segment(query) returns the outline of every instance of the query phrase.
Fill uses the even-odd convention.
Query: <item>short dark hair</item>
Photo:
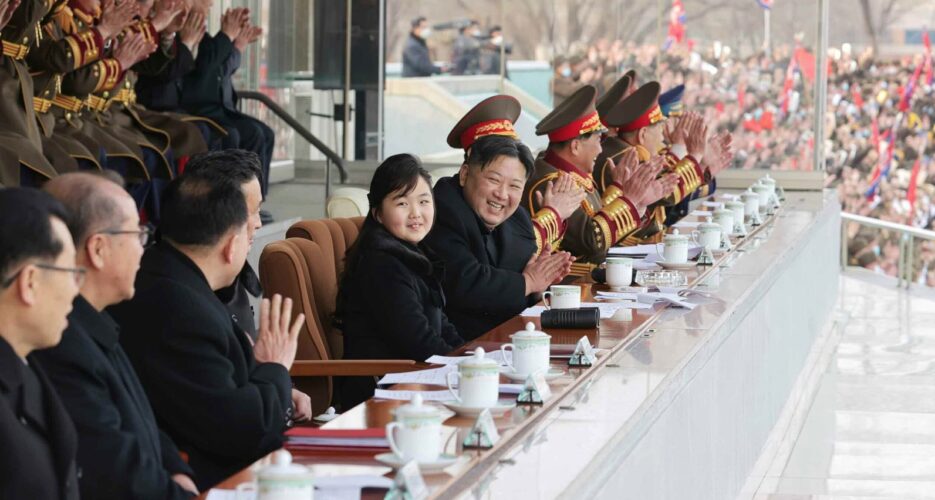
[[[52,230],[51,218],[58,218],[67,225],[69,220],[68,212],[62,204],[47,193],[35,189],[15,187],[0,189],[0,282],[9,279],[9,274],[19,265],[30,258],[55,259],[60,255],[64,247],[64,242],[57,239]]]
[[[120,187],[112,177],[99,174],[79,172],[63,174],[54,178],[45,184],[43,190],[49,193],[66,207],[70,215],[68,226],[75,244],[80,245],[95,231],[105,229],[102,225],[111,224],[122,224],[124,220],[117,220],[120,209],[116,200],[110,195],[104,192],[98,187],[100,182],[112,183]]]
[[[522,164],[525,170],[525,176],[528,180],[534,170],[534,158],[529,148],[521,142],[510,137],[493,135],[483,137],[474,142],[466,154],[465,163],[470,167],[478,167],[482,170],[499,157],[504,156],[518,159]]]
[[[419,16],[411,20],[411,28],[414,29],[418,27],[422,22],[428,20],[423,16]]]
[[[185,174],[200,174],[208,176],[227,177],[240,184],[246,183],[256,179],[263,184],[263,176],[260,159],[255,152],[239,149],[228,149],[217,151],[210,151],[192,156],[185,168]]]
[[[247,223],[248,211],[245,197],[240,184],[229,178],[216,178],[212,175],[186,173],[172,181],[165,190],[163,197],[160,230],[162,237],[180,245],[203,246],[212,246],[231,230]]]
[[[431,188],[432,183],[430,174],[424,169],[419,159],[413,155],[404,153],[391,156],[382,162],[377,168],[371,181],[368,199],[370,208],[379,210],[383,200],[392,193],[401,190],[403,195],[410,193],[417,185],[420,178],[426,181]]]

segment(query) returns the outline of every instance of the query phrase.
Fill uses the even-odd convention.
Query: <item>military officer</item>
[[[589,273],[594,265],[603,261],[608,249],[640,226],[642,217],[648,204],[669,195],[676,184],[672,176],[656,177],[663,166],[656,164],[648,168],[634,168],[632,160],[616,164],[613,169],[613,183],[607,188],[602,196],[597,190],[591,177],[595,161],[601,152],[600,135],[604,130],[594,105],[596,90],[593,86],[585,86],[563,102],[537,124],[536,135],[549,135],[549,146],[535,162],[535,172],[526,184],[524,199],[532,214],[542,207],[541,198],[535,193],[543,193],[549,182],[557,179],[561,171],[569,174],[587,193],[581,205],[567,220],[566,232],[560,248],[569,251],[578,261],[572,268],[572,274],[584,275]]]
[[[26,0],[19,2],[14,0],[3,6],[0,21],[3,25],[0,40],[2,51],[0,58],[0,111],[0,123],[4,123],[0,135],[0,148],[4,153],[0,162],[0,184],[7,186],[36,186],[56,175],[56,170],[42,153],[42,143],[32,106],[33,82],[25,61],[31,47],[42,34],[38,28],[41,20],[49,11],[51,0]]]
[[[666,169],[677,177],[677,186],[670,196],[651,207],[650,217],[641,228],[626,240],[625,244],[651,243],[661,241],[667,216],[666,206],[674,206],[695,195],[696,190],[709,182],[713,172],[707,168],[708,164],[721,165],[729,152],[723,148],[724,144],[723,137],[715,136],[708,142],[706,128],[698,115],[680,118],[675,134],[684,145],[686,155],[678,155],[665,145],[665,123],[658,102],[660,88],[658,82],[649,82],[613,107],[607,114],[605,121],[616,128],[618,137],[636,152],[639,160],[644,162],[657,155],[665,159]],[[710,147],[708,161],[704,160],[708,143]],[[729,136],[727,144],[729,149]]]

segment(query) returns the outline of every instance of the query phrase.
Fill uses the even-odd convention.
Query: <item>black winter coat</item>
[[[434,189],[436,209],[435,225],[424,242],[446,263],[443,283],[448,303],[446,312],[462,337],[470,341],[515,316],[538,300],[537,294],[525,295],[525,280],[522,273],[527,263],[537,250],[530,214],[524,207],[519,207],[513,215],[490,232],[465,200],[457,176],[440,179]]]
[[[136,293],[133,299],[108,309],[121,328],[120,342],[130,358],[147,394],[160,426],[188,456],[200,491],[210,487],[281,446],[287,423],[292,414],[291,380],[284,366],[273,363],[257,363],[250,340],[234,321],[226,307],[215,295],[202,272],[189,258],[163,240],[145,252],[136,281]]]
[[[10,345],[0,336],[0,451],[0,499],[79,499],[76,459],[77,439],[74,427],[65,409],[34,355],[28,356],[29,367],[15,353]]]
[[[376,222],[368,218],[357,242],[356,255],[351,255],[339,292],[339,310],[337,314],[344,336],[344,358],[349,359],[410,359],[422,361],[435,354],[446,354],[462,344],[463,340],[444,312],[445,298],[440,284],[443,268],[424,247],[412,245],[394,237]],[[344,409],[353,400],[358,403],[371,396],[374,384],[372,379],[366,378],[366,383],[348,385],[345,390]]]
[[[435,66],[431,59],[427,45],[425,41],[415,35],[410,33],[406,40],[404,48],[402,61],[403,65],[402,77],[426,77],[441,73],[441,68]]]
[[[120,344],[118,327],[106,312],[97,312],[80,294],[76,300],[60,345],[35,353],[68,411],[78,432],[78,464],[82,471],[80,490],[82,498],[109,499],[183,499],[195,496],[179,487],[170,477],[178,473],[193,476],[192,470],[182,459],[177,448],[168,436],[159,430],[150,404],[135,372]]]

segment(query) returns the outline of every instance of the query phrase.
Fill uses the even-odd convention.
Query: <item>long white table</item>
[[[834,192],[789,193],[779,216],[738,252],[730,266],[717,271],[717,285],[706,288],[718,298],[691,311],[669,308],[574,393],[567,395],[560,409],[545,417],[528,438],[500,458],[500,464],[469,492],[495,498],[727,499],[737,497],[783,408],[816,336],[827,324],[837,295],[839,268],[839,206]]]

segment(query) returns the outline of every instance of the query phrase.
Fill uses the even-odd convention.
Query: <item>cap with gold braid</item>
[[[447,138],[448,145],[454,148],[468,150],[476,141],[482,137],[493,135],[505,136],[518,139],[518,136],[513,126],[522,111],[519,101],[511,96],[503,95],[495,95],[480,102],[467,112],[451,131]]]
[[[550,142],[564,142],[591,133],[601,132],[605,130],[600,120],[594,105],[594,100],[596,93],[595,87],[586,85],[574,93],[539,122],[536,127],[536,135],[548,135]]]
[[[602,123],[607,127],[607,123],[604,118],[611,110],[619,102],[629,95],[629,91],[635,76],[635,70],[630,70],[615,82],[596,102],[596,108],[601,118]]]
[[[658,82],[649,82],[638,89],[611,109],[606,115],[602,117],[609,126],[617,127],[619,132],[632,132],[665,120],[658,103],[660,91],[660,86]]]

